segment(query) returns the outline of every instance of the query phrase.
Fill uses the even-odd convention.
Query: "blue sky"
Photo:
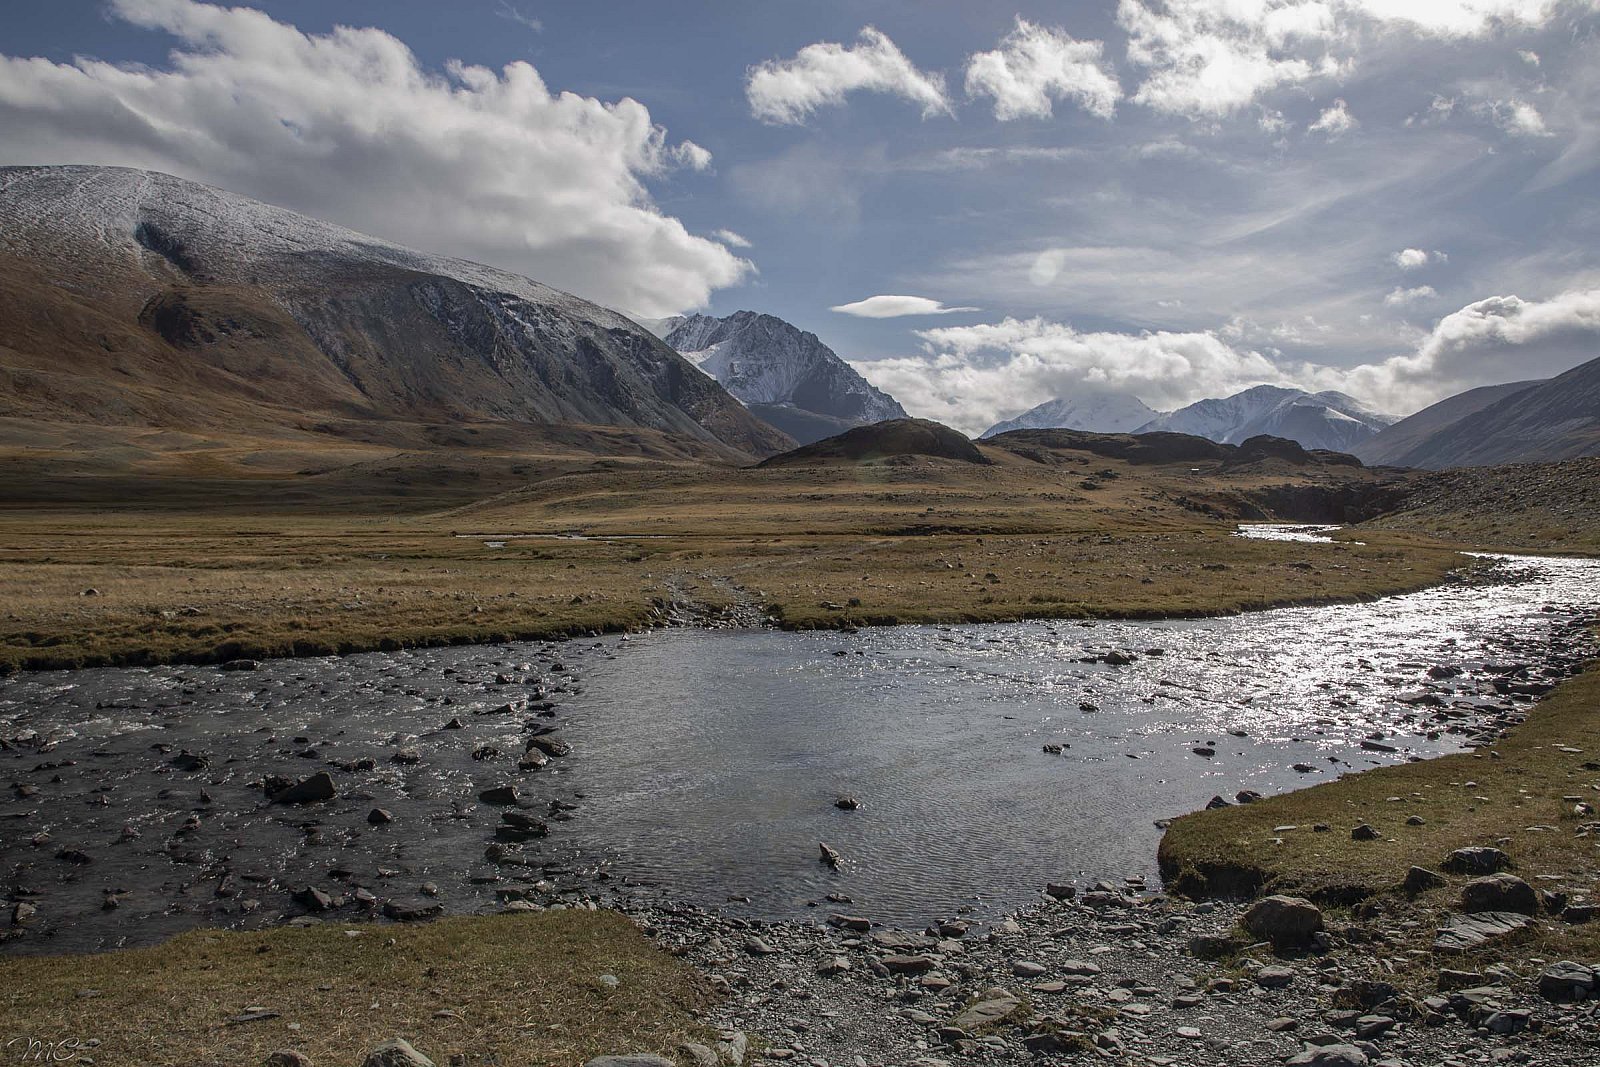
[[[1120,389],[1163,408],[1265,382],[1339,389],[1400,414],[1467,386],[1553,374],[1600,353],[1600,5],[1596,0],[1097,0],[1081,3],[746,3],[262,0],[232,9],[189,0],[60,0],[8,11],[0,25],[0,163],[90,162],[151,167],[198,179],[406,243],[502,265],[634,314],[766,310],[815,332],[913,411],[974,431],[1061,393]]]

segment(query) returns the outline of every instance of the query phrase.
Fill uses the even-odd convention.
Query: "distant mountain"
[[[721,318],[700,314],[650,323],[665,341],[748,406],[751,413],[803,443],[818,441],[853,427],[908,416],[897,401],[874,387],[814,335],[773,316],[746,310]]]
[[[1220,399],[1206,399],[1161,416],[1138,428],[1137,432],[1173,432],[1190,434],[1233,445],[1257,436],[1272,436],[1295,441],[1307,448],[1346,452],[1397,420],[1392,416],[1368,408],[1353,398],[1334,390],[1312,394],[1303,390],[1263,385]]]
[[[1523,463],[1549,462],[1600,455],[1600,359],[1594,359],[1549,380],[1524,388],[1490,387],[1506,393],[1481,406],[1476,403],[1479,389],[1450,399],[1418,414],[1424,415],[1448,404],[1467,409],[1467,413],[1443,425],[1420,438],[1395,463],[1432,469]]]
[[[1028,429],[1067,429],[1101,433],[1124,433],[1131,432],[1149,423],[1161,415],[1132,394],[1112,392],[1085,392],[1078,395],[1059,397],[1039,405],[1012,419],[997,423],[980,436],[985,438],[1015,430]]]
[[[329,438],[428,447],[480,423],[517,453],[559,439],[564,452],[615,449],[731,458],[774,453],[792,445],[655,337],[624,316],[537,282],[489,267],[407,249],[292,212],[172,176],[129,169],[71,166],[0,168],[0,419],[18,420],[17,433],[43,424],[178,429],[206,437],[288,440],[299,450]]]
[[[1480,387],[1450,397],[1397,422],[1357,445],[1352,451],[1365,462],[1372,465],[1413,467],[1424,466],[1419,460],[1426,457],[1431,439],[1457,422],[1503,400],[1545,383],[1535,380]]]

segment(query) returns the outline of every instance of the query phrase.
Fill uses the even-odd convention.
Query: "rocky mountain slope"
[[[1221,399],[1206,399],[1161,416],[1140,427],[1136,432],[1168,431],[1206,437],[1223,443],[1236,444],[1256,436],[1267,435],[1293,440],[1308,448],[1348,452],[1395,421],[1394,417],[1378,412],[1335,390],[1312,394],[1303,390],[1263,385]]]
[[[1520,463],[1540,463],[1600,455],[1600,358],[1574,368],[1548,381],[1491,387],[1455,396],[1413,418],[1427,417],[1418,433],[1401,439],[1405,448],[1390,450],[1391,442],[1377,442],[1386,463],[1435,469]]]
[[[1425,454],[1429,440],[1455,423],[1500,401],[1544,383],[1540,381],[1524,381],[1477,388],[1450,397],[1386,427],[1375,436],[1357,444],[1351,451],[1365,462],[1376,465],[1405,466],[1422,466],[1412,453]]]
[[[8,444],[46,426],[67,439],[152,442],[151,430],[293,442],[298,451],[329,440],[437,449],[468,425],[486,426],[511,450],[638,451],[729,459],[778,452],[792,443],[758,419],[658,339],[623,316],[534,281],[481,265],[410,250],[314,219],[171,176],[117,167],[0,167],[0,421]]]
[[[1131,394],[1114,392],[1086,392],[1079,395],[1059,397],[1039,405],[1014,418],[997,423],[980,436],[987,438],[1014,430],[1033,429],[1066,429],[1102,433],[1126,433],[1135,431],[1162,415]]]
[[[671,318],[654,324],[665,341],[748,406],[752,413],[803,443],[814,442],[855,426],[908,417],[897,401],[874,387],[815,336],[775,317],[746,310],[721,318],[705,315]]]

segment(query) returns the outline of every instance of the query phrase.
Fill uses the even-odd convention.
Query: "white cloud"
[[[714,232],[712,236],[726,246],[743,249],[752,247],[752,242],[740,234],[729,229],[719,229]]]
[[[1504,131],[1515,136],[1532,137],[1542,137],[1551,135],[1542,116],[1534,106],[1524,101],[1514,100],[1487,101],[1474,106],[1474,110],[1492,121]]]
[[[1424,33],[1449,37],[1474,37],[1489,33],[1500,23],[1542,24],[1558,6],[1556,0],[1344,0],[1345,6],[1378,20],[1408,24]]]
[[[82,57],[68,63],[0,56],[0,162],[72,162],[141,167],[177,173],[425,249],[481,260],[614,306],[660,315],[703,304],[714,289],[737,283],[753,268],[720,244],[694,235],[655,206],[644,180],[709,163],[709,152],[689,142],[670,144],[645,107],[629,98],[613,103],[549,90],[533,66],[517,61],[498,71],[453,63],[441,73],[424,69],[403,42],[380,30],[339,27],[326,34],[306,34],[259,11],[183,0],[112,0],[111,11],[129,23],[170,33],[180,40],[165,67],[119,66]]]
[[[496,13],[502,18],[516,23],[535,32],[542,32],[543,26],[541,20],[527,14],[506,0],[499,0]]]
[[[1308,132],[1325,134],[1329,139],[1334,139],[1355,128],[1359,123],[1349,111],[1344,99],[1337,99],[1332,106],[1324,110],[1308,128]]]
[[[1426,250],[1414,248],[1407,248],[1393,254],[1391,258],[1394,263],[1403,270],[1411,270],[1420,268],[1430,263],[1430,253]],[[1442,254],[1435,253],[1439,258],[1443,258]]]
[[[964,79],[967,95],[992,97],[995,117],[1003,121],[1026,117],[1046,118],[1052,116],[1054,100],[1070,100],[1092,114],[1109,120],[1123,92],[1115,77],[1102,62],[1103,44],[1099,40],[1079,41],[1060,30],[1035,25],[1018,16],[1014,30],[1001,40],[999,49],[969,56]]]
[[[854,47],[824,41],[803,47],[792,59],[768,61],[748,69],[745,95],[755,118],[778,124],[803,124],[819,107],[841,105],[851,91],[890,93],[922,106],[924,118],[951,112],[941,74],[920,71],[887,36],[870,26],[862,30]]]
[[[969,433],[978,434],[1000,419],[1057,396],[1083,389],[1129,391],[1155,408],[1175,407],[1205,396],[1224,395],[1255,384],[1284,382],[1283,374],[1259,352],[1237,350],[1211,332],[1082,333],[1068,325],[1039,318],[1024,320],[1007,318],[998,323],[917,331],[924,344],[922,354],[853,364],[870,381],[894,395],[915,415],[936,419]]]
[[[1397,287],[1384,297],[1384,304],[1392,307],[1401,306],[1407,306],[1424,301],[1437,298],[1438,294],[1431,286],[1425,285],[1409,289]]]
[[[1117,22],[1129,35],[1128,60],[1147,72],[1132,99],[1161,112],[1205,120],[1229,116],[1276,88],[1305,84],[1316,79],[1337,79],[1354,69],[1356,57],[1372,37],[1400,33],[1455,39],[1485,37],[1505,26],[1527,28],[1542,26],[1559,12],[1560,0],[1119,0]]]
[[[1442,318],[1410,354],[1348,370],[1318,369],[1318,380],[1397,410],[1414,410],[1467,388],[1509,381],[1553,376],[1600,354],[1600,289],[1570,290],[1546,301],[1533,301],[1514,296],[1498,296],[1480,300]]]
[[[934,315],[978,311],[973,307],[950,307],[930,298],[900,295],[877,295],[855,302],[833,306],[829,310],[857,317],[878,319],[919,315]]]

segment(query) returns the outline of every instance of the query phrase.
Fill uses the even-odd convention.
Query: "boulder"
[[[1307,944],[1314,934],[1322,930],[1324,925],[1321,910],[1308,899],[1283,895],[1272,895],[1259,900],[1246,911],[1242,921],[1245,928],[1252,936],[1269,941],[1276,947],[1294,946]]]
[[[272,1052],[264,1062],[264,1067],[312,1067],[312,1061],[304,1054],[294,1049],[283,1049]]]
[[[952,1020],[950,1025],[970,1033],[988,1027],[992,1027],[1010,1019],[1022,1009],[1022,1002],[1017,996],[1003,989],[991,989],[984,992],[971,1004],[965,1008]]]
[[[1402,890],[1412,897],[1432,889],[1440,887],[1446,884],[1445,878],[1437,873],[1421,867],[1412,866],[1408,871],[1402,883]]]
[[[1510,857],[1500,849],[1487,846],[1474,846],[1454,850],[1447,857],[1442,865],[1444,870],[1451,873],[1467,875],[1488,875],[1510,868],[1512,864]]]
[[[624,1055],[606,1055],[589,1059],[583,1067],[676,1067],[673,1060],[654,1054],[626,1054]]]
[[[891,974],[910,975],[918,975],[927,973],[935,968],[937,961],[925,954],[916,955],[891,955],[883,957],[879,961]]]
[[[1538,980],[1539,993],[1549,1000],[1557,1002],[1568,1002],[1588,999],[1600,992],[1600,973],[1593,968],[1570,961],[1561,961],[1550,965],[1542,972]]]
[[[303,779],[277,792],[270,798],[273,803],[288,804],[296,804],[318,802],[332,799],[338,794],[331,776],[323,770]]]
[[[1353,1045],[1342,1043],[1317,1046],[1308,1046],[1305,1050],[1285,1062],[1291,1067],[1366,1067],[1370,1061],[1365,1052]]]
[[[480,801],[486,804],[499,805],[511,805],[517,802],[519,795],[517,788],[514,784],[506,784],[485,789],[478,794]]]
[[[362,1062],[362,1067],[435,1067],[434,1062],[403,1039],[395,1038],[378,1045],[369,1051]]]
[[[1463,953],[1481,948],[1493,941],[1530,930],[1536,924],[1528,916],[1513,912],[1484,911],[1455,918],[1437,933],[1433,945],[1434,951],[1443,954]]]
[[[1535,914],[1538,909],[1537,897],[1533,888],[1524,880],[1507,872],[1470,880],[1462,889],[1462,908],[1469,913],[1492,911],[1503,912],[1514,912],[1527,915]]]

